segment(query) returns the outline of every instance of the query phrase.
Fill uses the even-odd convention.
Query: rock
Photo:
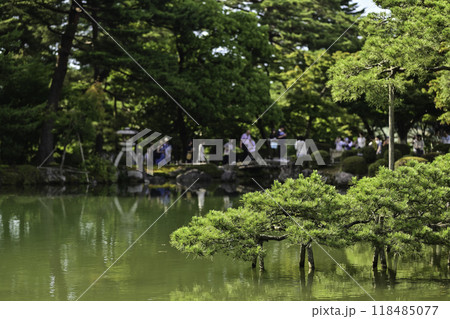
[[[128,180],[133,181],[137,181],[141,182],[144,178],[144,173],[140,171],[136,170],[128,170],[127,172],[127,176]]]
[[[63,183],[66,181],[66,177],[64,175],[59,169],[51,168],[40,168],[40,172],[43,180],[45,184]]]
[[[131,194],[138,193],[142,193],[144,188],[144,185],[142,184],[138,184],[140,185],[128,186],[127,189],[127,193],[133,193]]]
[[[211,176],[197,169],[192,169],[185,172],[186,173],[179,174],[176,178],[176,182],[179,184],[188,186],[192,185],[198,178],[198,182],[208,182],[211,180]]]
[[[292,169],[292,165],[282,165],[284,166],[280,166],[280,174],[279,174],[277,179],[281,182],[284,182],[289,178],[293,177]]]
[[[178,175],[183,173],[184,171],[185,173],[186,168],[181,167],[177,167],[177,169],[168,173],[169,177],[177,178],[175,177],[178,176]]]
[[[163,176],[156,175],[152,176],[147,176],[147,180],[149,184],[156,185],[161,185],[166,183],[167,181],[167,179]]]
[[[343,187],[347,187],[351,182],[354,175],[346,172],[340,172],[336,174],[334,180],[334,184],[337,186]]]
[[[223,190],[225,193],[230,194],[237,193],[237,188],[236,184],[230,183],[222,183],[224,184],[220,184],[219,188]]]
[[[221,176],[221,180],[225,182],[231,182],[236,180],[236,172],[233,170],[225,170],[222,174]]]
[[[314,172],[310,169],[303,169],[301,172],[301,173],[304,177],[308,177],[312,175],[311,174]]]

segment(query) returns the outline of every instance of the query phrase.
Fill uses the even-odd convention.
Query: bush
[[[42,178],[39,169],[34,166],[28,165],[19,165],[18,167],[17,165],[17,170],[19,173],[22,179],[22,183],[25,185],[29,185],[38,184],[42,181]]]
[[[406,144],[396,144],[398,143],[394,144],[394,149],[399,150],[401,152],[402,156],[405,156],[410,155],[412,149],[410,145]]]
[[[380,159],[369,165],[368,170],[368,175],[372,177],[376,175],[380,167],[386,167],[387,165],[386,161],[384,159]]]
[[[436,152],[430,152],[432,153],[427,153],[421,156],[421,157],[425,158],[429,163],[433,162],[435,158],[443,154]]]
[[[326,164],[330,163],[330,156],[329,152],[322,150],[318,150],[320,151],[313,152],[311,155],[312,160],[311,165],[313,168],[317,168],[321,166],[317,164],[315,156],[316,156],[318,152]]]
[[[347,150],[343,151],[342,155],[341,156],[341,161],[342,161],[347,158],[353,156],[357,156],[358,154],[358,150],[354,149],[350,149],[352,150]]]
[[[195,168],[209,175],[213,178],[220,178],[223,172],[219,169],[217,165],[208,163],[209,164],[196,165]]]
[[[402,152],[399,150],[395,148],[394,149],[394,161],[397,161],[403,157]],[[383,151],[383,158],[386,162],[387,164],[389,161],[389,151],[387,146]],[[409,155],[409,154],[410,153],[406,154]]]
[[[358,149],[358,153],[361,153],[363,157],[366,161],[367,164],[374,163],[377,159],[376,154],[376,150],[372,147],[371,146],[367,146],[361,149]]]
[[[89,173],[90,180],[92,177],[99,183],[113,183],[117,181],[117,168],[113,164],[113,163],[107,160],[97,156],[91,156],[85,163],[87,169]]]
[[[395,169],[401,166],[403,166],[410,161],[412,161],[414,160],[420,163],[426,163],[427,161],[425,158],[412,156],[407,156],[400,159],[395,162]]]
[[[367,174],[368,170],[368,166],[364,158],[359,156],[353,156],[346,158],[342,163],[342,171],[350,173],[356,175],[363,175]]]
[[[449,153],[450,151],[450,144],[438,144],[433,147],[433,152],[438,152],[444,154]]]

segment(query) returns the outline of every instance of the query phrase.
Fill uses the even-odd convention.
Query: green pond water
[[[115,190],[100,192],[89,190],[67,192],[42,190],[38,192],[13,191],[0,193],[0,300],[75,300],[123,253],[135,239],[159,217],[181,193],[182,189],[149,189],[145,186],[135,194]],[[364,291],[318,247],[314,247],[317,269],[312,273],[300,272],[298,267],[299,247],[289,247],[283,242],[267,243],[266,272],[252,269],[250,263],[233,260],[225,256],[218,256],[213,259],[197,259],[179,252],[169,245],[169,234],[179,227],[188,223],[192,216],[205,214],[211,209],[223,209],[238,204],[238,196],[227,195],[221,190],[190,191],[172,206],[126,254],[83,296],[80,300],[370,300]],[[398,258],[397,271],[373,272],[371,265],[372,252],[369,246],[361,244],[347,249],[326,249],[359,284],[377,300],[448,300],[450,281],[446,261],[447,250],[443,249],[439,260],[439,249],[430,248],[423,258],[415,259]]]

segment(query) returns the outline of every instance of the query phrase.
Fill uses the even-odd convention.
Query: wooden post
[[[80,137],[78,133],[77,134],[77,135],[80,147],[80,150],[82,158],[83,163],[84,165],[85,161],[83,149]],[[89,179],[87,171],[85,174],[87,183],[89,183]],[[86,170],[86,167],[85,168]]]
[[[62,175],[63,166],[65,161],[65,160],[67,145],[66,143],[64,146],[64,148],[63,153],[60,165],[60,171]]]
[[[390,170],[394,170],[394,165],[395,161],[394,154],[394,136],[395,132],[394,113],[394,87],[390,80],[389,82],[389,168]],[[390,78],[391,81],[392,76],[392,72]]]

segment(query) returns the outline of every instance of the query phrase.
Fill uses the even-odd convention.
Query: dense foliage
[[[235,258],[252,261],[254,265],[257,257],[262,261],[264,254],[263,242],[271,240],[287,240],[304,248],[312,243],[333,247],[351,245],[357,242],[371,243],[375,250],[374,266],[378,263],[378,256],[384,266],[387,254],[420,254],[426,245],[440,245],[450,248],[450,154],[436,158],[433,163],[428,164],[411,161],[393,171],[381,166],[375,177],[366,177],[356,181],[344,196],[339,194],[333,186],[326,185],[319,174],[315,172],[308,178],[289,179],[284,183],[275,182],[272,187],[264,191],[248,193],[243,197],[240,208],[231,208],[226,211],[212,211],[203,217],[195,217],[188,225],[177,230],[171,236],[171,244],[181,251],[203,257],[223,253]],[[304,261],[304,250],[301,257],[300,266]],[[314,261],[310,259],[310,266],[314,267]]]
[[[448,1],[409,1],[406,7],[396,1],[377,1],[392,14],[370,15],[349,28],[363,12],[352,1],[332,0],[251,0],[159,1],[137,0],[111,2],[102,0],[58,1],[5,0],[0,7],[0,161],[7,164],[40,163],[54,150],[48,161],[61,161],[62,153],[75,154],[80,140],[85,148],[86,157],[118,154],[118,138],[114,131],[128,127],[139,129],[148,128],[173,137],[173,156],[182,159],[190,139],[197,136],[208,138],[238,138],[269,106],[274,105],[251,127],[254,137],[267,137],[274,127],[284,124],[291,139],[303,134],[329,146],[337,135],[355,136],[362,129],[370,136],[387,124],[384,105],[386,100],[384,69],[395,68],[399,71],[394,80],[398,96],[396,128],[402,140],[414,125],[435,126],[448,118],[448,13]],[[346,80],[346,75],[370,67],[368,72]],[[139,66],[117,45],[115,40],[137,61]]]

